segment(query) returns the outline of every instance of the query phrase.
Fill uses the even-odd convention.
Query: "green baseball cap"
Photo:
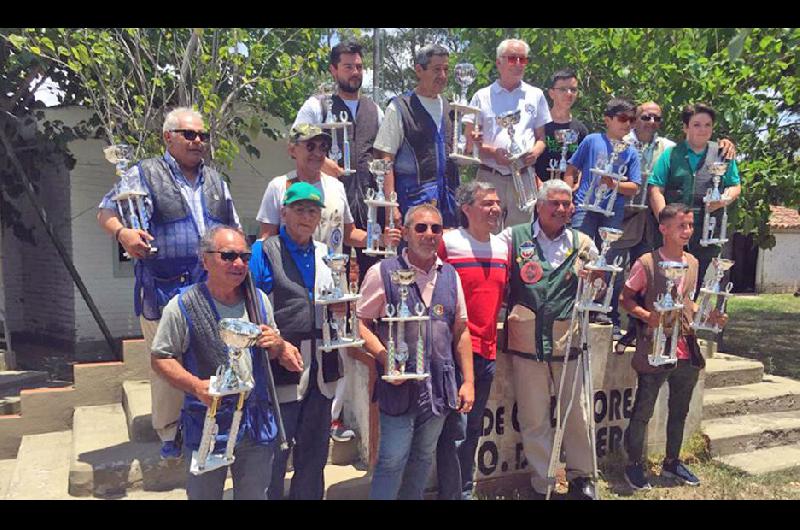
[[[330,142],[332,142],[332,138],[330,134],[323,130],[318,126],[306,123],[301,123],[292,128],[289,134],[289,141],[294,144],[304,141],[307,141],[320,136],[325,137]]]
[[[298,201],[310,201],[324,209],[325,205],[322,199],[319,190],[314,186],[305,182],[294,182],[286,191],[284,196],[283,205],[286,206]]]

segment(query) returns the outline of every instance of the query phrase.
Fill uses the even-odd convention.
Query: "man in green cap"
[[[268,294],[275,308],[275,322],[284,340],[298,348],[293,362],[273,363],[272,368],[287,437],[294,438],[293,457],[294,472],[289,493],[289,498],[322,500],[324,491],[323,469],[327,460],[332,400],[341,377],[339,351],[317,352],[317,343],[321,338],[321,313],[314,304],[316,292],[333,284],[331,271],[322,258],[328,255],[328,247],[314,239],[325,204],[318,188],[306,182],[295,182],[288,188],[282,201],[280,233],[254,243],[250,265],[255,285]],[[268,493],[268,499],[283,499],[284,478],[289,451],[277,450]]]

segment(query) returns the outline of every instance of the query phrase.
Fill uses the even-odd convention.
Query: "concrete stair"
[[[763,375],[763,363],[740,357],[728,354],[720,353],[716,353],[713,358],[707,360],[705,385],[705,389],[736,386],[761,382]]]
[[[756,475],[786,470],[800,467],[800,446],[794,445],[773,447],[757,450],[747,453],[739,453],[721,457],[716,460],[725,464],[742,470],[749,474]]]
[[[16,459],[6,459],[4,460],[0,460],[0,500],[3,500],[6,496],[16,464]]]
[[[710,448],[713,456],[723,456],[743,452],[751,452],[757,449],[800,443],[800,411],[786,411],[757,414],[752,414],[732,416],[707,420],[703,421],[702,428],[710,440]]]
[[[23,437],[5,497],[10,500],[29,500],[36,499],[40,500],[63,499],[67,490],[69,473],[70,451],[72,443],[72,434],[69,430],[36,435],[27,435]]]
[[[780,376],[767,375],[759,382],[736,386],[706,389],[703,400],[703,418],[708,419],[747,414],[797,410],[800,409],[800,382]]]
[[[43,371],[7,371],[0,371],[0,396],[17,396],[24,389],[33,388],[46,385],[48,381],[48,373]]]

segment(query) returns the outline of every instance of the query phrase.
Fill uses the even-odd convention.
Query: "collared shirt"
[[[572,229],[564,227],[561,231],[554,239],[550,239],[541,228],[537,219],[532,226],[532,236],[536,239],[544,254],[544,258],[553,268],[557,268],[570,256],[573,251]],[[506,241],[509,247],[509,256],[513,256],[511,227],[507,227],[499,236]],[[590,249],[590,253],[598,253],[597,248],[592,241]]]
[[[535,143],[535,129],[542,127],[552,120],[547,102],[542,90],[522,81],[519,86],[510,91],[502,87],[497,79],[492,85],[479,90],[473,95],[470,105],[481,109],[481,121],[480,128],[483,133],[483,141],[484,145],[508,150],[511,143],[507,130],[496,123],[496,116],[511,111],[520,110],[520,122],[514,126],[514,139],[523,151],[529,151]],[[493,157],[486,158],[482,155],[481,159],[483,163],[505,174],[510,174],[510,169],[506,166],[499,166]],[[466,115],[462,121],[466,123],[474,123],[473,115]]]
[[[193,184],[186,178],[173,156],[167,150],[163,157],[170,170],[171,174],[189,208],[201,237],[205,232],[205,219],[203,213],[203,195],[202,190],[204,179],[204,165],[202,161],[198,169],[198,175]],[[103,198],[97,208],[111,210],[116,213],[117,209],[112,197],[118,193],[118,182]],[[240,226],[239,218],[234,206],[227,183],[223,182],[224,197],[230,208],[235,226]],[[138,178],[142,189],[147,189],[137,163],[126,172],[126,178]]]
[[[279,236],[284,243],[295,264],[302,275],[303,281],[309,293],[309,297],[313,300],[314,296],[315,274],[315,249],[313,240],[310,240],[308,244],[302,246],[293,241],[286,231],[285,226],[281,226],[279,230]],[[263,271],[253,271],[254,276],[260,278],[258,286],[268,294],[272,293],[273,285],[273,278],[271,270],[271,265],[265,253],[263,263]]]
[[[671,154],[674,146],[665,150],[662,155],[658,158],[648,184],[661,187],[665,187],[671,172]],[[739,185],[741,181],[736,160],[731,160],[728,165],[726,172],[722,178],[722,185],[725,187]],[[697,172],[701,160],[705,158],[708,149],[708,145],[700,152],[695,152],[692,148],[687,145],[688,159],[689,166],[692,172]]]
[[[365,319],[377,319],[385,316],[386,296],[380,271],[380,263],[375,263],[367,272],[361,287],[362,298],[357,302],[357,317]],[[401,255],[410,268],[416,272],[415,282],[419,288],[422,300],[429,307],[438,275],[438,269],[444,262],[437,256],[435,263],[428,272],[419,268],[408,261],[408,249],[404,248]],[[455,311],[458,320],[467,321],[467,311],[460,279],[456,273],[457,293],[457,299]]]

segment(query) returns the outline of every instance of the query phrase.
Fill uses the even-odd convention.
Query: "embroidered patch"
[[[525,109],[528,114],[533,114],[534,112],[534,107],[531,103],[527,103],[525,106]]]
[[[435,304],[432,309],[434,314],[437,316],[442,316],[444,313],[444,309],[443,305],[439,304]]]
[[[339,228],[335,228],[331,233],[330,238],[331,248],[337,248],[342,241],[343,237],[343,231]]]
[[[518,250],[521,257],[525,260],[529,260],[534,257],[535,251],[535,244],[531,241],[526,241],[521,243]]]
[[[520,276],[523,282],[527,284],[533,284],[538,282],[542,278],[543,274],[543,270],[540,264],[536,261],[528,261],[520,270]]]

